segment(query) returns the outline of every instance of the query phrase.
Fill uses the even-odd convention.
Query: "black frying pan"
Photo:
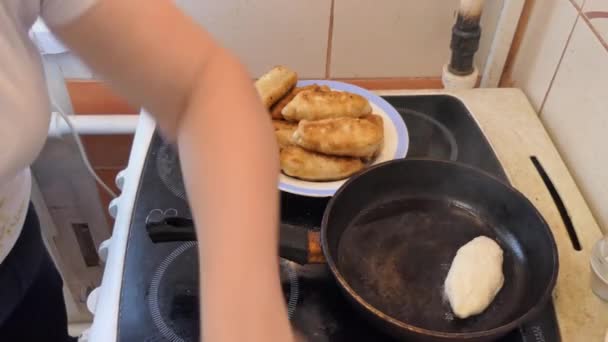
[[[318,234],[287,226],[281,226],[281,255],[300,263],[326,261],[332,273],[348,299],[379,329],[399,338],[416,338],[435,341],[484,341],[497,339],[516,328],[539,312],[550,297],[555,284],[558,268],[557,248],[549,228],[534,206],[519,192],[490,175],[479,170],[453,162],[426,160],[395,160],[374,166],[352,178],[331,198],[324,216],[320,233],[321,249]],[[484,235],[496,240],[504,251],[503,271],[505,275],[504,285],[488,309],[479,315],[463,320],[454,318],[443,295],[443,283],[458,248],[479,235]],[[154,241],[174,241],[194,238],[191,222],[180,222],[152,224],[148,229]],[[176,239],[167,234],[167,229],[177,229]]]

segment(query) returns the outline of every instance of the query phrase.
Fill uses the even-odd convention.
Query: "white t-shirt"
[[[76,18],[91,6],[97,0],[0,0],[0,262],[2,262],[13,246],[20,233],[30,199],[31,181],[29,166],[37,156],[41,149],[47,136],[50,114],[50,108],[47,90],[45,83],[41,59],[38,51],[27,33],[39,15],[51,28],[65,24]]]

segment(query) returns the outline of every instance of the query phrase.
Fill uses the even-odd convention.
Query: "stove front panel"
[[[195,257],[188,257],[188,250],[177,256],[174,261],[167,264],[167,259],[178,249],[187,244],[182,242],[153,244],[148,236],[145,227],[146,218],[150,215],[177,215],[190,217],[190,211],[186,201],[179,196],[179,189],[170,189],[161,177],[172,177],[174,182],[181,182],[181,174],[176,154],[172,147],[165,144],[159,135],[155,134],[150,145],[136,198],[127,247],[121,292],[118,326],[118,341],[180,341],[170,339],[173,324],[178,331],[185,324],[191,325],[198,320],[198,288],[197,261]],[[155,275],[158,279],[160,274],[158,289],[154,287]],[[154,307],[160,305],[159,311],[162,315],[152,315],[157,311]],[[169,290],[166,286],[172,283],[176,286]],[[190,335],[193,342],[198,333]],[[167,271],[160,273],[161,267],[166,267]],[[179,271],[174,266],[179,263]],[[174,278],[183,274],[184,278]]]

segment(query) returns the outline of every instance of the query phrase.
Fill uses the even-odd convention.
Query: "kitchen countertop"
[[[475,117],[504,168],[511,183],[531,200],[551,227],[558,248],[560,268],[556,287],[553,296],[562,339],[567,342],[576,341],[603,341],[608,327],[608,303],[601,300],[592,293],[590,282],[591,273],[590,258],[592,247],[602,236],[602,232],[565,164],[538,116],[521,90],[500,88],[502,89],[477,89],[447,93],[462,99]],[[569,214],[582,247],[579,252],[574,249],[562,219],[548,191],[531,161],[530,156],[537,157],[554,184]],[[446,93],[445,91],[375,91],[382,95],[392,95]]]
[[[519,89],[477,89],[454,92],[447,92],[443,90],[405,90],[375,91],[381,95],[448,94],[460,98],[474,115],[504,168],[511,183],[533,202],[551,227],[558,247],[560,267],[554,300],[563,341],[602,341],[608,327],[608,302],[604,302],[594,295],[590,286],[590,255],[593,244],[602,237],[602,232],[552,141],[526,97]],[[95,312],[95,319],[89,337],[89,341],[115,341],[119,306],[120,289],[130,220],[136,192],[145,158],[146,150],[155,129],[154,121],[145,113],[141,116],[130,157],[113,234]],[[536,156],[555,185],[568,211],[582,247],[581,251],[574,250],[561,217],[548,191],[531,161],[530,156]]]

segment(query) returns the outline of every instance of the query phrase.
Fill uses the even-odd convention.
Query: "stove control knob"
[[[98,297],[99,287],[98,287],[93,290],[90,293],[87,297],[86,304],[87,308],[90,313],[94,315],[97,303]]]
[[[112,218],[116,218],[118,210],[118,208],[120,200],[120,196],[111,200],[109,204],[108,209],[109,213]]]
[[[118,188],[118,189],[123,190],[125,177],[126,175],[127,169],[123,169],[117,173],[115,180],[115,183]]]
[[[105,263],[107,259],[109,248],[111,244],[111,238],[106,240],[105,240],[99,245],[98,252],[99,258]]]

